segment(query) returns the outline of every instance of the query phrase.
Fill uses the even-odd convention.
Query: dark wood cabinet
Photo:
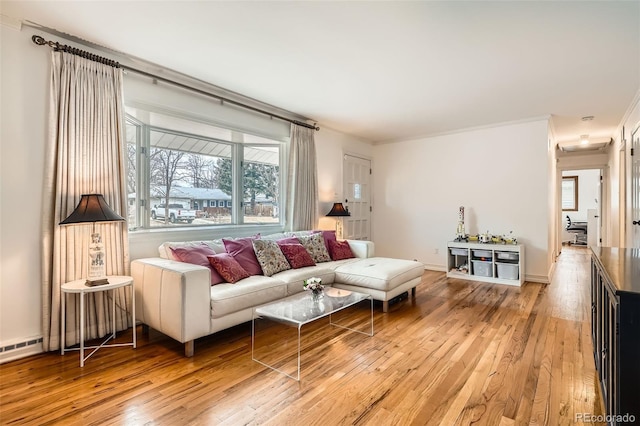
[[[640,249],[600,248],[592,248],[591,282],[592,336],[595,363],[608,422],[613,425],[628,423],[631,416],[640,423],[640,392],[636,391],[640,383]]]

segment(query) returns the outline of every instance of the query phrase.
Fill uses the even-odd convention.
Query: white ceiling
[[[9,17],[31,21],[146,60],[313,119],[325,126],[375,142],[389,142],[551,115],[558,141],[577,139],[581,133],[596,137],[612,137],[640,87],[640,1],[493,2],[311,1],[298,2],[144,1],[2,1],[0,12]],[[582,122],[580,117],[594,115],[594,121]]]

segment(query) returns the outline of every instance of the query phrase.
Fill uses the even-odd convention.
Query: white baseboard
[[[445,265],[435,264],[424,264],[424,269],[427,270],[438,271],[442,272],[446,272],[448,270],[447,269]]]
[[[548,284],[550,283],[548,276],[540,275],[525,274],[525,281],[532,282]]]

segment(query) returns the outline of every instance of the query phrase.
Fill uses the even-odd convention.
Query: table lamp
[[[326,216],[331,217],[339,217],[341,218],[336,220],[336,237],[341,239],[343,236],[343,226],[341,217],[350,216],[350,212],[344,207],[342,203],[334,203],[330,211]]]
[[[70,225],[77,224],[92,223],[92,228],[91,241],[89,245],[89,256],[88,277],[86,281],[86,285],[93,286],[98,285],[107,284],[104,244],[102,242],[100,234],[95,231],[95,222],[107,222],[124,221],[125,219],[112,210],[105,200],[102,194],[83,194],[80,201],[74,211],[58,225]]]

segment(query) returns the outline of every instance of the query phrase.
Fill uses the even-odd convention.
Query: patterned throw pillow
[[[275,241],[256,239],[258,240],[253,240],[253,246],[256,257],[265,276],[271,276],[274,274],[291,268],[286,258]]]
[[[336,231],[334,230],[314,230],[313,233],[321,233],[323,236],[324,242],[327,249],[328,251],[329,249],[329,242],[332,241],[337,241]]]
[[[320,233],[310,235],[306,236],[297,236],[301,243],[311,256],[315,263],[319,263],[324,262],[331,261],[329,254],[325,245],[323,235]]]
[[[303,267],[316,265],[311,256],[305,248],[300,244],[283,244],[279,243],[279,246],[282,252],[293,269],[297,269]]]
[[[337,241],[329,240],[329,250],[331,257],[333,261],[339,260],[353,258],[355,257],[347,241]]]
[[[204,266],[210,269],[211,273],[211,285],[219,284],[225,281],[223,277],[213,268],[209,261],[207,256],[212,256],[216,254],[211,248],[210,246],[204,243],[182,248],[181,247],[169,248],[176,259],[182,262]]]
[[[260,236],[234,239],[222,239],[227,253],[234,257],[237,262],[251,275],[262,275],[263,272],[256,257],[252,243],[255,239]]]
[[[250,277],[250,274],[230,255],[226,253],[221,253],[211,256],[207,256],[212,267],[223,277],[226,282],[233,283],[245,278]]]

